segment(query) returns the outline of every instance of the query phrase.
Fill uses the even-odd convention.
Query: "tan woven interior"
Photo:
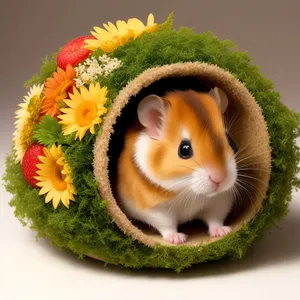
[[[117,96],[103,122],[101,134],[97,137],[94,149],[94,174],[99,186],[99,191],[103,199],[108,201],[108,212],[121,230],[127,235],[149,246],[153,246],[157,243],[167,244],[156,232],[140,227],[135,226],[120,209],[114,196],[108,172],[109,159],[107,153],[109,146],[110,139],[113,133],[113,126],[131,97],[137,95],[142,89],[163,78],[192,76],[209,81],[223,90],[228,97],[229,103],[225,116],[229,122],[235,122],[232,135],[239,148],[241,154],[238,156],[243,171],[241,179],[246,181],[247,191],[242,195],[243,209],[235,208],[228,220],[234,231],[238,230],[242,225],[249,222],[255,215],[261,207],[267,191],[270,176],[271,160],[271,152],[269,144],[269,137],[265,122],[260,108],[244,85],[229,73],[216,66],[203,63],[193,62],[189,63],[180,63],[148,69],[128,84]],[[183,231],[189,234],[189,239],[186,245],[196,245],[217,240],[209,237],[204,227],[196,224],[188,226]]]

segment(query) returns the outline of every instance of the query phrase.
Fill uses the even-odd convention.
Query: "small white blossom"
[[[98,58],[92,57],[94,58],[88,58],[83,62],[74,68],[76,72],[76,79],[75,77],[76,86],[79,87],[93,82],[97,80],[99,76],[107,76],[122,65],[122,62],[116,58],[112,58],[107,55],[108,54],[104,54]]]
[[[91,74],[87,73],[82,73],[80,77],[80,79],[84,82],[90,82],[93,78]]]
[[[77,87],[83,86],[84,85],[81,79],[79,78],[75,78],[76,86]]]

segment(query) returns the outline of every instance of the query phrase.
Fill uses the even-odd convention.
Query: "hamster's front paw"
[[[210,236],[215,237],[222,237],[230,233],[231,232],[231,228],[228,226],[220,226],[216,225],[218,226],[213,226],[209,227],[209,232]]]
[[[173,232],[169,232],[165,234],[163,234],[163,238],[170,243],[175,244],[181,244],[186,242],[187,240],[187,235],[183,233]]]

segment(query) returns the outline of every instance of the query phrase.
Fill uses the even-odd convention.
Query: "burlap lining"
[[[231,225],[234,231],[239,230],[243,224],[250,222],[259,210],[266,195],[270,176],[271,164],[271,150],[269,144],[269,136],[261,109],[256,103],[254,99],[245,86],[228,72],[214,65],[196,62],[190,62],[186,63],[179,63],[148,69],[130,82],[120,92],[114,101],[108,113],[104,119],[102,126],[101,134],[97,137],[94,149],[94,174],[99,186],[99,191],[102,198],[108,200],[108,212],[111,216],[119,228],[126,234],[146,245],[153,247],[157,243],[167,245],[159,235],[152,232],[143,231],[134,225],[120,209],[113,195],[108,172],[109,159],[107,155],[110,140],[117,117],[121,114],[123,107],[127,104],[131,97],[136,95],[145,87],[160,79],[170,77],[176,77],[193,76],[207,79],[223,90],[229,98],[229,110],[234,111],[235,107],[239,106],[241,118],[237,126],[242,129],[242,134],[236,133],[235,138],[238,143],[240,148],[247,149],[247,153],[257,153],[254,158],[259,170],[254,174],[257,179],[250,205],[246,212],[234,220]],[[210,243],[217,239],[211,238],[201,229],[198,233],[196,228],[190,236],[189,240],[186,245],[194,246],[204,243]]]

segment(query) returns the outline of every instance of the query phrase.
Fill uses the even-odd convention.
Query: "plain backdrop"
[[[259,65],[262,73],[274,81],[276,90],[280,92],[284,103],[295,110],[300,111],[299,97],[300,41],[299,35],[300,23],[300,2],[296,0],[277,1],[273,0],[205,0],[186,1],[166,0],[137,1],[99,0],[46,0],[32,1],[0,0],[0,131],[0,174],[4,172],[4,157],[10,150],[13,130],[14,113],[24,94],[23,82],[39,71],[42,58],[50,54],[75,37],[88,34],[94,25],[101,26],[103,22],[137,17],[146,22],[147,15],[152,11],[158,23],[163,22],[171,11],[175,12],[174,27],[187,26],[198,32],[211,31],[222,39],[232,39],[241,50],[249,52],[254,64]],[[157,270],[131,271],[110,266],[105,267],[102,263],[89,259],[81,261],[71,254],[62,253],[43,239],[36,243],[35,235],[28,227],[24,228],[14,216],[12,208],[8,204],[11,197],[1,186],[0,191],[0,300],[23,299],[29,300],[44,299],[178,299],[293,299],[299,298],[300,260],[300,193],[294,193],[290,212],[285,221],[265,234],[264,238],[256,243],[242,260],[236,261],[209,263],[191,268],[178,275],[171,271]]]

